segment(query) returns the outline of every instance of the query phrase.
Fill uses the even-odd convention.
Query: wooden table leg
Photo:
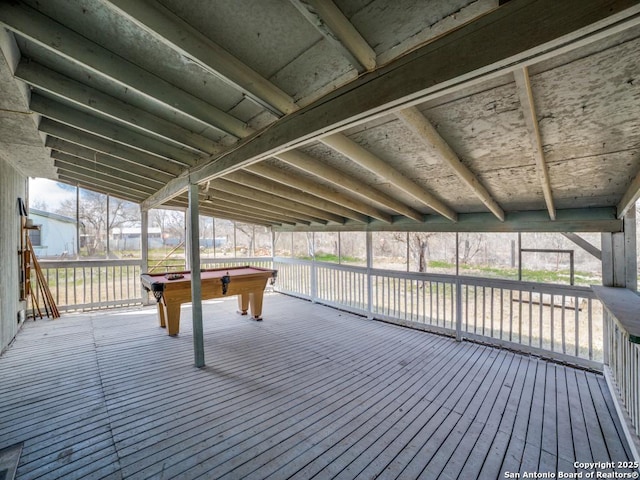
[[[166,320],[165,313],[166,307],[162,298],[157,304],[158,314],[160,327],[165,328],[166,326]]]
[[[249,306],[249,294],[239,294],[241,295],[237,295],[238,301],[238,305],[239,313],[242,315],[247,315],[247,313]]]
[[[262,311],[263,299],[263,291],[262,290],[254,292],[249,294],[250,305],[251,309],[251,314],[255,320],[262,320],[261,315]]]
[[[173,336],[177,335],[179,333],[180,319],[180,308],[181,304],[177,302],[171,302],[166,305],[166,319],[167,331],[168,335]]]

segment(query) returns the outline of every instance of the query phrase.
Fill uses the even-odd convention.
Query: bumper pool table
[[[246,315],[249,309],[253,319],[261,320],[264,288],[269,280],[274,284],[277,274],[277,270],[246,266],[201,270],[201,296],[202,300],[238,295],[239,314]],[[152,292],[157,301],[160,326],[166,328],[169,335],[174,336],[179,333],[180,315],[180,304],[191,302],[191,271],[186,271],[161,274],[146,273],[141,275],[141,281],[144,288],[148,291]]]

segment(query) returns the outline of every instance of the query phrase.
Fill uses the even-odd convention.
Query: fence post
[[[456,280],[456,341],[462,341],[462,284],[459,276]]]

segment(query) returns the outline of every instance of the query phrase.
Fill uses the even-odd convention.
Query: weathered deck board
[[[505,351],[369,320],[281,295],[269,295],[265,300],[265,320],[259,323],[235,314],[236,300],[204,302],[206,368],[194,369],[189,307],[184,308],[180,337],[170,338],[158,327],[154,308],[102,312],[27,323],[11,348],[0,359],[0,448],[24,440],[17,479],[58,478],[241,478],[245,479],[324,478],[502,478],[505,472],[574,471],[573,461],[617,461],[631,458],[604,380],[597,375]]]

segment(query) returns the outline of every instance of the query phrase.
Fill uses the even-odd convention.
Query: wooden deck
[[[62,319],[28,322],[9,350],[0,359],[0,448],[24,441],[17,479],[86,478],[162,479],[201,478],[257,479],[316,478],[486,479],[505,478],[505,472],[574,472],[574,462],[617,462],[631,459],[603,377],[506,351],[434,335],[363,318],[282,295],[266,295],[263,323],[235,315],[235,298],[204,303],[206,368],[194,369],[189,306],[184,307],[180,337],[171,338],[158,327],[154,308],[65,315]]]

